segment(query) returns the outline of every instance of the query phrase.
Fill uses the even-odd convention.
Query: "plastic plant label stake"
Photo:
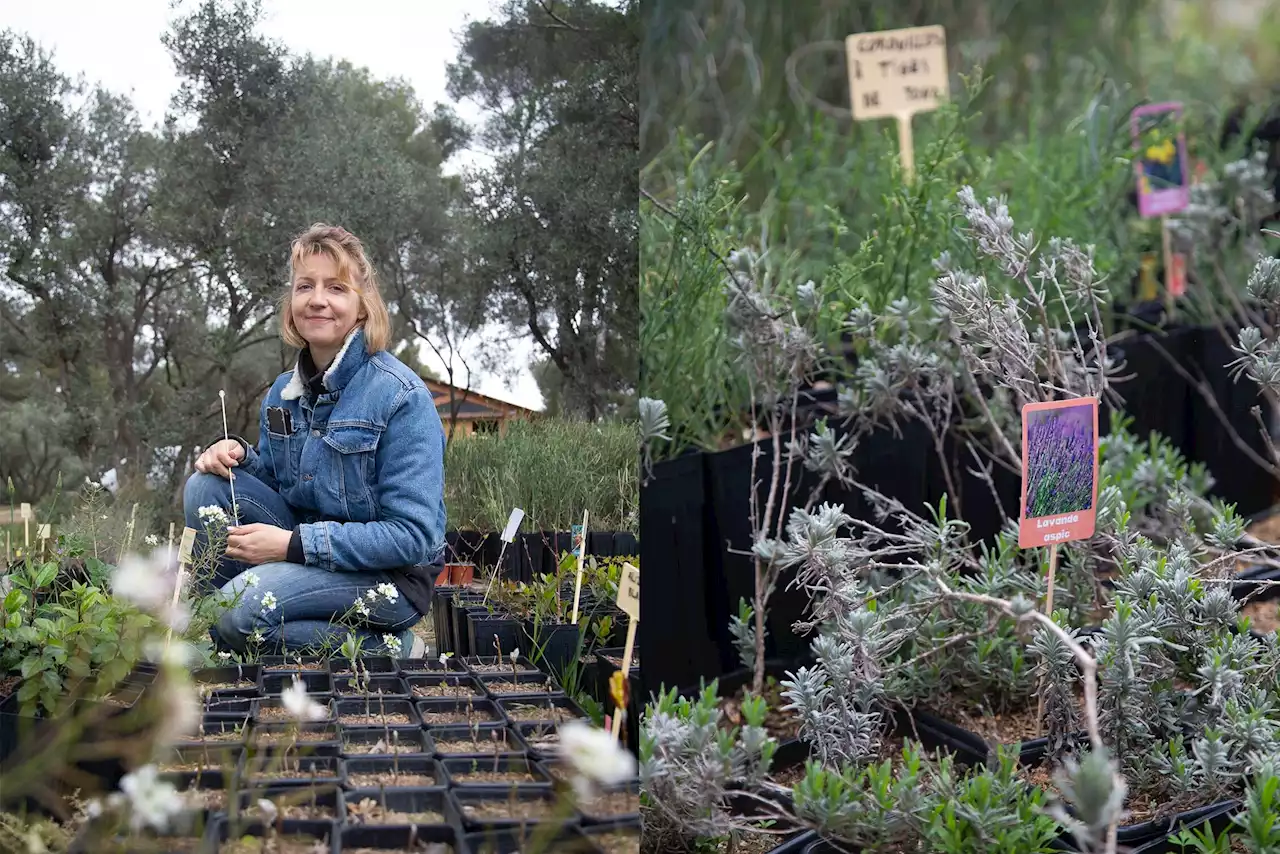
[[[1190,194],[1189,166],[1185,135],[1182,129],[1183,105],[1177,101],[1139,106],[1130,113],[1130,128],[1133,148],[1135,152],[1134,163],[1139,213],[1142,218],[1162,217],[1185,210],[1189,206]]]
[[[588,512],[584,510],[584,514],[580,532],[574,532],[575,540],[574,544],[578,552],[578,558],[575,585],[575,590],[571,624],[577,626],[579,613],[580,596],[582,579],[584,571],[586,538],[588,529]]]
[[[911,120],[916,113],[936,110],[949,96],[949,84],[945,28],[939,25],[847,35],[845,42],[853,119],[860,121],[893,117],[898,122],[901,166],[907,182],[912,182],[914,173],[914,155]]]
[[[511,513],[506,526],[502,532],[501,539],[506,543],[511,543],[525,515],[523,510],[519,508],[514,508]]]
[[[637,629],[640,618],[640,578],[639,569],[630,563],[624,563],[619,585],[616,606],[629,616],[622,663],[620,671],[625,679],[629,678]],[[611,733],[616,740],[619,736],[622,718],[625,714],[625,708],[618,708],[612,717],[611,726]]]
[[[20,516],[23,522],[24,532],[24,550],[29,549],[30,545],[30,533],[29,526],[32,519],[32,509],[30,503],[24,502],[20,504]]]
[[[1024,548],[1058,545],[1091,537],[1095,531],[1098,471],[1098,401],[1095,397],[1027,404],[1022,411],[1022,487],[1019,520],[1019,547]]]
[[[487,586],[483,602],[487,604],[490,593],[501,571],[507,545],[513,541],[516,532],[524,516],[524,510],[514,507],[500,538],[503,544],[501,548],[497,564]]]
[[[51,524],[47,523],[42,523],[37,525],[37,539],[42,540],[47,540],[51,538]]]
[[[179,571],[181,572],[184,567],[190,563],[192,551],[196,534],[195,528],[185,527],[184,528],[179,548]]]

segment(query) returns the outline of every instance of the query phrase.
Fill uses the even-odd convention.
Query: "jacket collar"
[[[323,384],[325,389],[330,392],[342,389],[369,358],[366,350],[363,326],[357,326],[348,335],[343,345],[323,375]],[[282,399],[289,400],[302,398],[310,379],[303,366],[303,360],[299,358],[288,383],[281,393]],[[307,363],[315,364],[308,358]]]

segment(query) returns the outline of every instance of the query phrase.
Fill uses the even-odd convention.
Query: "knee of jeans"
[[[247,652],[248,640],[257,627],[256,618],[257,612],[250,607],[236,606],[225,611],[219,619],[216,625],[216,630],[219,637],[225,644],[240,653]]]
[[[228,481],[211,473],[197,472],[191,475],[186,482],[184,489],[184,515],[189,519],[195,516],[199,507],[217,503],[217,497],[227,489]]]

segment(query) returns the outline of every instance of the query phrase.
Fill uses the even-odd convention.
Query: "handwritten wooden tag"
[[[622,576],[620,580],[616,605],[634,621],[638,621],[640,617],[640,578],[638,568],[628,563],[624,563]]]
[[[179,566],[186,566],[190,561],[196,533],[195,529],[185,526],[180,544],[179,553]]]

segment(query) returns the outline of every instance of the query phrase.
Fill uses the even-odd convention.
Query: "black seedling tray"
[[[463,663],[472,674],[479,678],[489,675],[512,674],[511,662],[509,656],[504,656],[500,659],[493,655],[484,655],[482,656],[468,656],[463,658]],[[536,673],[540,675],[543,671],[526,656],[522,654],[517,657],[515,664],[515,674],[526,673]],[[476,668],[484,666],[491,666],[497,664],[502,664],[502,671],[487,671]]]
[[[467,700],[463,699],[436,698],[416,701],[416,705],[424,726],[431,727],[445,725],[468,725],[473,722],[498,724],[505,722],[505,717],[493,701],[486,699]],[[462,719],[450,721],[435,721],[431,719],[432,714],[458,712],[462,714]],[[472,715],[471,721],[467,719],[466,714],[469,709]]]
[[[424,696],[416,693],[416,689],[420,687],[429,688],[444,684],[448,686],[457,686],[461,689],[469,691],[470,695],[478,699],[486,699],[487,695],[481,681],[466,673],[450,674],[443,673],[438,675],[418,676],[410,676],[405,679],[411,697],[416,700],[428,699],[455,699],[451,697]],[[464,694],[457,699],[463,699],[468,695]]]
[[[401,676],[383,674],[370,676],[367,681],[367,689],[370,697],[388,699],[409,699],[408,687]],[[358,684],[356,677],[344,675],[333,675],[333,696],[339,700],[364,698],[366,686]]]
[[[433,741],[435,752],[440,759],[482,757],[486,756],[491,757],[493,744],[491,733],[497,732],[501,734],[503,741],[503,755],[524,755],[526,750],[524,744],[512,730],[504,724],[489,724],[476,727],[476,734],[480,743],[477,749],[463,753],[443,753],[441,747],[442,742],[457,741],[470,741],[472,737],[472,728],[465,725],[431,727],[427,730]]]
[[[247,719],[251,716],[256,698],[245,696],[226,697],[210,696],[204,701],[204,713],[206,717],[212,715],[228,717],[237,716],[242,719]]]
[[[391,747],[398,745],[402,750],[398,755],[403,758],[407,756],[430,756],[433,752],[432,740],[423,729],[417,726],[402,727],[342,727],[341,746],[343,757],[347,759],[372,756],[387,757],[397,755],[390,752]],[[381,740],[387,748],[377,753],[369,752],[370,748],[376,747]]]
[[[528,773],[532,779],[514,784],[521,788],[539,785],[549,786],[552,781],[546,770],[535,761],[520,755],[505,755],[500,753],[496,755],[441,759],[440,764],[445,773],[448,786],[455,788],[503,789],[514,785],[509,782],[477,781],[469,781],[459,778],[469,773],[481,773],[491,771]]]
[[[328,657],[313,655],[289,656],[272,655],[262,657],[260,662],[264,671],[264,675],[274,672],[296,672],[300,670],[307,672],[315,671],[328,673]]]
[[[468,673],[467,668],[456,658],[451,656],[441,663],[439,659],[401,659],[399,672],[402,677],[425,675],[433,675],[451,673]]]
[[[207,750],[201,746],[175,747],[165,752],[156,763],[159,769],[166,764],[179,764],[200,763],[205,774],[221,773],[227,775],[234,773],[243,751],[242,745],[210,745]],[[160,776],[169,777],[190,772],[160,770]]]
[[[263,714],[265,710],[274,709],[284,709],[283,700],[278,696],[271,696],[254,701],[253,718],[255,724],[280,723],[288,723],[291,717],[283,717],[266,718]],[[312,697],[312,699],[328,713],[328,720],[336,720],[333,705],[327,697]]]
[[[421,788],[353,789],[346,793],[345,800],[348,805],[347,827],[362,826],[388,828],[416,826],[423,829],[430,827],[452,827],[460,823],[455,804],[448,799],[445,789],[437,787]],[[364,799],[371,799],[388,810],[398,812],[429,811],[439,813],[442,817],[442,822],[421,825],[368,823],[360,820],[350,807],[359,805]]]
[[[527,696],[544,695],[563,695],[563,691],[557,681],[550,674],[517,674],[513,676],[509,674],[491,674],[480,679],[485,691],[492,697],[496,699],[517,699]],[[504,692],[494,687],[494,683],[511,683],[522,686],[528,685],[539,689],[526,692]]]
[[[228,719],[215,716],[206,715],[202,718],[200,729],[188,738],[177,742],[174,746],[181,748],[209,746],[212,750],[221,747],[238,750],[244,743],[249,727],[245,718]],[[227,740],[223,739],[209,740],[202,736],[231,733],[239,729],[239,738]]]
[[[249,823],[239,822],[235,828],[227,818],[217,819],[210,827],[207,838],[210,843],[206,850],[216,852],[222,844],[232,838],[232,832],[237,839],[246,836],[262,838],[268,836],[271,829],[258,822]],[[336,822],[330,824],[322,830],[314,831],[303,831],[281,834],[279,838],[287,840],[325,841],[330,854],[341,854],[339,826]]]
[[[640,785],[639,780],[603,791],[604,795],[622,792],[635,795],[636,801],[636,811],[618,814],[599,813],[593,812],[590,804],[579,800],[577,804],[584,825],[615,824],[621,822],[639,822],[640,818],[639,809],[639,799]]]
[[[300,678],[308,694],[313,696],[319,702],[326,700],[333,691],[333,684],[331,675],[327,671],[313,672],[308,671],[294,672],[275,672],[267,671],[263,677],[263,694],[268,697],[281,695],[284,690],[291,687],[295,677]]]
[[[577,826],[566,824],[560,827],[543,842],[547,832],[545,828],[513,828],[509,827],[467,834],[464,838],[464,843],[469,854],[519,854],[523,851],[530,850],[528,846],[543,844],[545,848],[536,847],[532,850],[542,850],[583,854],[595,854],[601,850]]]
[[[382,717],[386,715],[403,715],[407,718],[408,724],[390,723],[391,727],[406,726],[421,726],[421,719],[413,703],[407,699],[394,699],[375,697],[339,700],[335,702],[335,719],[345,727],[368,726],[381,726],[383,722]],[[368,714],[368,720],[355,723],[343,723],[342,718],[348,715],[364,716]]]
[[[290,766],[289,777],[261,777],[261,772],[273,770],[280,762],[279,758],[259,753],[253,756],[245,753],[240,763],[239,778],[242,785],[253,787],[272,787],[344,785],[343,771],[340,759],[335,756],[323,756],[290,754],[287,760]]]
[[[364,656],[357,659],[357,664],[371,675],[379,674],[394,675],[399,674],[399,666],[396,659],[383,655]],[[345,658],[331,658],[329,662],[329,672],[335,677],[354,674],[349,660]]]
[[[338,756],[341,752],[341,728],[333,723],[320,722],[293,725],[289,724],[261,724],[254,726],[252,735],[246,742],[246,750],[252,754],[264,754],[273,755],[282,751],[287,747],[294,753],[301,753],[318,756]],[[308,739],[300,738],[295,743],[290,740],[284,740],[272,743],[258,743],[257,738],[262,734],[288,733],[296,730],[301,735],[307,735]],[[308,740],[318,734],[324,737],[313,740]]]
[[[529,718],[517,717],[512,713],[521,714],[518,710],[528,707],[541,707],[547,716],[545,719],[540,718],[535,720],[557,723],[562,723],[568,720],[587,718],[586,712],[565,695],[547,695],[543,694],[504,699],[496,702],[506,718],[513,723],[531,722]],[[553,718],[550,705],[567,713],[567,717],[558,720]]]
[[[245,687],[217,689],[214,693],[235,694],[246,696],[256,696],[262,692],[262,667],[257,664],[229,665],[197,669],[192,674],[193,681],[200,686],[248,681],[254,684]]]
[[[438,788],[444,786],[445,777],[436,760],[426,755],[402,755],[398,757],[369,756],[348,758],[341,760],[342,773],[348,789],[375,789],[379,787],[364,785],[357,785],[353,779],[356,775],[377,773],[396,770],[403,774],[413,774],[430,775],[433,782],[428,786],[418,783],[406,786],[387,786],[387,790],[405,788]]]
[[[443,845],[460,854],[467,851],[461,845],[457,829],[450,825],[422,825],[413,827],[389,825],[348,825],[341,829],[342,851],[352,851],[364,848],[383,849],[387,851],[418,851],[426,844],[425,851],[431,851],[433,845]]]
[[[270,823],[286,835],[298,833],[319,835],[333,832],[333,824],[343,824],[346,812],[342,789],[334,783],[313,788],[309,786],[271,786],[253,791],[243,791],[239,793],[240,814],[246,821],[266,823],[264,819],[257,811],[257,800],[264,799],[280,804],[309,805],[313,803],[318,807],[326,807],[333,811],[333,818],[292,819],[284,818]]]
[[[537,735],[555,734],[556,726],[543,722],[522,722],[511,724],[511,729],[519,740],[525,751],[534,758],[540,760],[552,758],[558,756],[558,746],[549,749],[535,746],[532,739]]]
[[[471,833],[492,829],[513,828],[524,825],[550,823],[577,824],[579,816],[575,808],[567,810],[557,794],[550,786],[505,786],[500,788],[490,789],[470,788],[449,790],[449,795],[455,802],[455,808],[464,828]],[[506,803],[513,797],[519,800],[543,800],[553,805],[548,819],[527,819],[520,817],[484,818],[468,814],[468,806],[482,802]]]

